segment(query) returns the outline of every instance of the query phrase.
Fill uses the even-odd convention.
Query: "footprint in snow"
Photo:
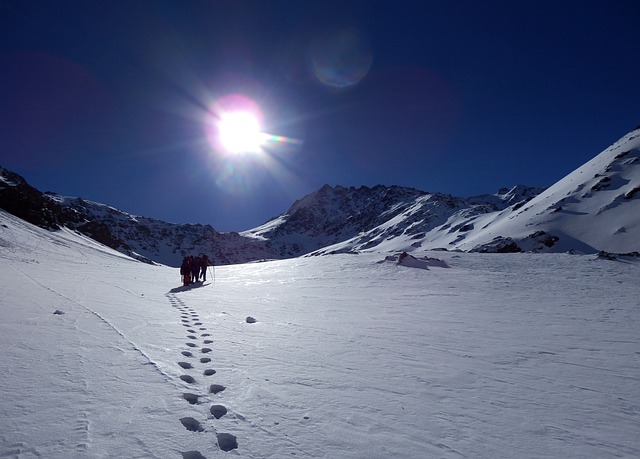
[[[200,432],[204,431],[204,429],[201,425],[199,421],[198,421],[192,417],[182,417],[184,418],[180,418],[180,421],[187,430],[195,432]]]
[[[203,363],[207,363],[211,362],[211,358],[205,357],[204,357],[200,359],[200,362]]]
[[[188,346],[191,347],[192,347],[192,348],[197,346],[196,344],[191,342],[184,343]]]
[[[189,363],[187,362],[178,362],[178,365],[184,369],[190,369],[194,367]]]
[[[228,433],[218,433],[217,435],[218,443],[219,447],[224,451],[230,451],[238,448],[237,440],[235,436]]]
[[[186,382],[191,384],[195,383],[195,379],[192,376],[188,375],[182,375],[181,374],[180,379]]]
[[[180,353],[184,356],[189,357],[193,357],[193,354],[191,352],[187,351],[183,351]]]
[[[216,370],[212,369],[206,369],[205,371],[204,369],[203,375],[208,376],[210,376],[216,373]]]
[[[211,414],[217,419],[218,419],[227,414],[227,408],[222,405],[211,405],[210,410]]]
[[[191,335],[186,336],[190,339],[198,339],[197,336]]]
[[[215,394],[216,394],[225,390],[226,388],[225,386],[217,384],[214,384],[210,386],[209,392]]]
[[[201,349],[202,354],[203,353],[207,353],[211,352],[211,349],[206,347],[205,347]]]
[[[213,342],[213,340],[204,340],[204,344],[212,344]]]
[[[184,393],[183,396],[184,399],[189,403],[193,405],[198,403],[199,396],[195,394],[191,393]]]

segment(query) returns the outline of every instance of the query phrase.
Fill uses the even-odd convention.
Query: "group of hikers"
[[[213,262],[211,259],[211,264],[208,256],[203,254],[197,257],[189,256],[184,257],[182,264],[180,268],[180,273],[182,277],[184,287],[201,280],[206,283],[207,268],[209,265],[213,266]]]

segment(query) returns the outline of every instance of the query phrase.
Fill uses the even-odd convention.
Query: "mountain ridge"
[[[240,263],[264,259],[343,253],[451,250],[486,252],[565,252],[594,253],[600,251],[629,254],[640,249],[640,131],[636,129],[547,189],[520,185],[501,189],[496,193],[463,198],[394,185],[347,187],[326,185],[294,202],[288,210],[255,228],[240,232],[219,232],[209,225],[172,223],[130,214],[107,205],[82,199],[39,192],[17,174],[0,167],[0,207],[29,222],[50,230],[68,227],[139,260],[177,266],[185,255],[207,253],[220,264]]]
[[[404,221],[390,221],[358,237],[314,251],[315,255],[331,253],[356,253],[373,250],[386,251],[406,251],[439,249],[484,252],[564,252],[593,253],[601,251],[617,253],[631,253],[640,251],[640,153],[640,130],[636,129],[623,137],[598,155],[545,190],[533,196],[509,198],[507,203],[514,203],[502,209],[491,209],[486,196],[477,199],[469,198],[470,206],[459,208],[447,215],[441,216],[447,221],[440,225],[435,222],[425,233],[411,234],[409,214],[404,216]],[[499,194],[507,198],[508,190],[500,190]],[[415,225],[425,222],[421,219]]]
[[[246,236],[268,240],[282,255],[295,256],[321,249],[360,235],[367,234],[364,250],[375,246],[375,241],[383,235],[398,235],[405,232],[414,236],[424,233],[445,222],[450,213],[462,209],[469,209],[469,212],[481,213],[500,210],[508,206],[510,201],[525,201],[541,192],[542,188],[519,186],[500,190],[497,194],[476,196],[471,198],[459,198],[448,194],[434,193],[398,186],[350,187],[325,185],[318,190],[296,201],[289,210],[262,226],[240,233]],[[398,218],[399,224],[387,229],[381,229],[375,234],[369,234],[372,229],[380,227]]]

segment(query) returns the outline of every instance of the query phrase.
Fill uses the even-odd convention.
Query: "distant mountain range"
[[[547,189],[519,186],[501,189],[495,194],[464,198],[396,186],[355,187],[325,186],[295,202],[286,212],[256,228],[239,233],[222,233],[207,225],[176,224],[131,214],[100,203],[38,191],[17,174],[0,167],[0,208],[34,224],[52,230],[68,227],[140,260],[178,266],[184,255],[206,253],[220,264],[238,263],[264,259],[371,251],[390,252],[436,250],[454,250],[484,252],[597,252],[628,253],[640,251],[640,129],[635,129],[588,162]]]

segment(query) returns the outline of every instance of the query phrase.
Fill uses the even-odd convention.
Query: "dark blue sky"
[[[325,185],[398,185],[462,196],[490,193],[512,185],[549,186],[584,163],[640,123],[640,26],[640,3],[634,0],[438,1],[159,1],[0,1],[0,165],[20,173],[35,187],[106,203],[129,212],[180,223],[209,223],[222,232],[249,229],[286,210],[296,199]],[[260,107],[266,132],[304,141],[302,145],[276,146],[262,155],[231,157],[219,153],[207,140],[207,113],[229,94],[243,95]]]

